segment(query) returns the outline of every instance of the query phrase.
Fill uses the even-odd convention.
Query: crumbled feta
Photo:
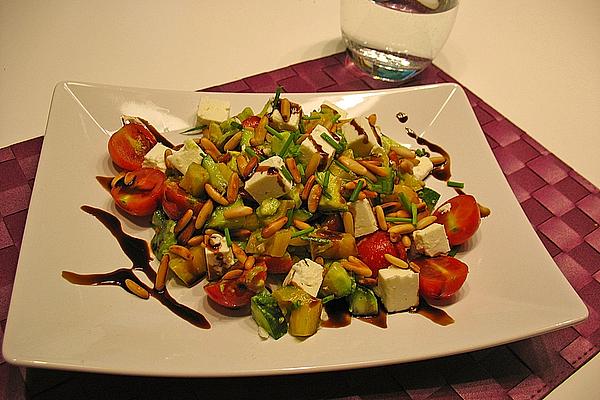
[[[413,167],[413,176],[418,180],[423,180],[430,174],[433,169],[433,164],[427,156],[416,157],[418,161],[419,159],[419,163]]]
[[[228,119],[230,115],[230,102],[207,97],[202,97],[198,106],[197,119],[197,125],[208,125],[212,122],[219,124]]]
[[[340,114],[340,118],[343,119],[347,118],[348,114],[347,112],[333,103],[328,101],[324,101],[323,104],[324,105],[334,110],[335,111],[339,114]]]
[[[165,157],[164,158],[165,151],[169,148],[160,143],[157,143],[144,157],[143,164],[142,162],[142,167],[152,168],[161,170],[162,172],[166,172]]]
[[[371,205],[368,199],[364,199],[349,203],[349,210],[353,216],[354,222],[354,236],[357,238],[374,232],[378,230],[378,225]]]
[[[450,247],[443,224],[434,223],[421,230],[417,230],[413,232],[413,240],[416,250],[421,253],[431,257],[446,253],[450,251]]]
[[[378,270],[378,281],[377,285],[374,289],[375,293],[379,296],[388,312],[396,312],[406,310],[419,304],[419,298],[418,294],[419,286],[419,274],[409,269],[403,269],[392,267]]]
[[[318,153],[323,157],[322,164],[326,170],[332,162],[336,151],[336,149],[320,136],[325,133],[333,138],[335,137],[326,128],[321,125],[317,125],[311,132],[311,134],[304,140],[300,146],[301,159],[304,164],[308,164],[313,154]]]
[[[293,285],[303,290],[312,296],[316,298],[323,280],[323,267],[319,264],[309,259],[303,259],[294,264],[284,280],[283,285]]]
[[[285,165],[283,159],[278,156],[273,156],[259,164],[254,173],[248,180],[245,185],[245,189],[259,204],[269,198],[278,198],[291,190],[293,184],[286,177],[282,175],[281,170]]]
[[[205,248],[208,278],[210,280],[214,280],[220,278],[234,263],[234,258],[232,250],[227,244],[226,238],[219,234],[215,233],[209,237],[208,245]]]
[[[186,139],[182,148],[166,158],[179,172],[185,175],[188,168],[191,163],[196,163],[201,164],[203,159],[204,151],[191,139]]]
[[[381,134],[378,128],[371,126],[367,118],[365,117],[358,117],[342,125],[342,132],[347,142],[347,148],[352,149],[355,156],[362,157],[367,156],[377,149],[381,149]]]
[[[271,114],[271,124],[275,129],[282,130],[296,131],[298,128],[301,116],[301,111],[299,106],[294,108],[293,112],[291,112],[289,119],[285,121],[279,110],[275,109]]]

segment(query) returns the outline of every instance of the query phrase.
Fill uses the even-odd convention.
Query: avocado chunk
[[[204,248],[201,246],[194,246],[189,249],[192,255],[192,260],[187,260],[179,256],[172,253],[169,254],[169,268],[186,286],[191,287],[203,277],[207,271],[207,266]]]
[[[228,177],[223,176],[223,170],[219,167],[219,163],[217,163],[209,156],[205,156],[202,161],[202,165],[207,171],[209,175],[209,182],[215,189],[221,193],[225,192],[228,183],[227,179]]]
[[[379,310],[377,298],[372,290],[368,288],[363,286],[357,285],[353,293],[349,296],[349,300],[350,304],[349,309],[352,315],[357,316],[362,316],[377,315]]]
[[[348,272],[343,268],[339,262],[334,262],[327,270],[323,279],[321,290],[321,294],[324,296],[328,296],[332,295],[336,298],[344,297],[352,293],[355,286],[355,282]]]
[[[268,291],[265,290],[251,298],[251,313],[253,318],[259,326],[266,330],[269,335],[275,339],[278,339],[287,333],[287,323],[284,316],[275,299]]]
[[[301,289],[293,286],[284,286],[274,291],[273,296],[286,317],[288,318],[289,324],[288,330],[291,335],[301,337],[305,337],[313,335],[317,330],[320,324],[322,307],[321,300],[313,297]]]
[[[320,199],[319,204],[319,210],[325,212],[340,212],[349,210],[345,199],[341,194],[341,190],[343,182],[341,178],[331,173],[328,180],[327,186],[323,188],[323,194]],[[317,173],[317,177],[320,182],[323,182],[325,173]]]
[[[252,230],[256,229],[258,226],[258,219],[255,213],[244,217],[226,219],[224,215],[224,211],[231,208],[239,207],[244,205],[241,199],[238,198],[235,202],[227,206],[220,206],[216,207],[206,224],[207,229],[208,228],[223,230],[225,228],[233,229],[246,228]]]
[[[174,233],[175,221],[169,219],[165,213],[160,209],[155,211],[152,217],[152,226],[155,232],[153,237],[151,240],[151,248],[158,260],[161,260],[164,254],[168,252],[171,245],[178,243]]]
[[[178,185],[188,193],[195,197],[199,197],[205,193],[204,184],[209,182],[209,174],[207,170],[198,163],[191,163],[188,168],[185,174]]]

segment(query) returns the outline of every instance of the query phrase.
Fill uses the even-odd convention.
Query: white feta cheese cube
[[[281,170],[285,165],[283,159],[278,156],[273,156],[259,164],[254,173],[245,183],[245,189],[259,204],[266,199],[271,198],[278,198],[290,191],[293,185],[286,177],[282,175]]]
[[[180,172],[185,175],[188,168],[191,163],[196,163],[201,164],[203,159],[204,151],[191,139],[186,139],[182,148],[171,155],[167,157],[168,161]]]
[[[271,114],[271,118],[270,125],[278,130],[285,130],[294,131],[298,129],[299,124],[301,116],[301,111],[300,107],[296,105],[297,107],[293,108],[288,121],[285,121],[279,110],[275,109]]]
[[[432,257],[449,252],[450,251],[450,247],[443,224],[434,223],[421,230],[417,230],[413,232],[413,242],[417,251],[428,256]]]
[[[322,284],[323,276],[323,267],[319,264],[309,259],[303,259],[294,264],[284,280],[283,285],[293,285],[303,290],[312,296],[316,297]]]
[[[326,128],[321,125],[316,125],[316,127],[312,130],[310,135],[304,140],[300,146],[301,160],[304,164],[308,164],[313,154],[318,153],[322,155],[322,161],[320,165],[321,169],[325,169],[329,167],[334,158],[336,151],[336,149],[320,136],[325,133],[334,139],[334,136]]]
[[[362,116],[353,119],[347,123],[342,125],[342,131],[347,143],[347,148],[352,149],[356,157],[365,157],[382,147],[381,134],[378,127],[371,126],[367,118]]]
[[[422,157],[417,157],[419,163],[413,167],[413,176],[418,180],[423,180],[430,174],[433,169],[433,164],[428,157],[424,156],[420,156]]]
[[[357,238],[374,232],[378,230],[378,225],[371,205],[368,199],[364,199],[349,203],[349,210],[353,216],[354,222],[354,236]]]
[[[419,286],[419,274],[409,269],[403,269],[392,267],[378,270],[378,282],[374,290],[377,295],[381,300],[388,312],[393,312],[404,311],[419,304],[419,298],[418,294]]]
[[[142,162],[142,167],[152,168],[160,170],[164,173],[166,170],[165,159],[164,155],[165,151],[169,148],[160,143],[157,143],[144,157],[143,164]]]
[[[219,124],[230,118],[230,103],[227,101],[206,97],[202,97],[198,106],[197,119],[197,125],[208,125],[212,122]]]
[[[209,280],[215,280],[221,277],[235,262],[232,250],[227,244],[226,238],[219,234],[215,233],[209,237],[208,245],[205,248],[206,261],[207,265],[207,271]]]
[[[347,118],[348,114],[347,112],[333,103],[328,101],[324,101],[323,104],[324,105],[332,109],[338,113],[339,115],[340,113],[340,119],[344,119]]]

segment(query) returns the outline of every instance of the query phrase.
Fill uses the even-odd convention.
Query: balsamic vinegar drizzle
[[[85,205],[81,209],[97,218],[115,237],[124,253],[132,262],[132,268],[120,268],[112,272],[96,274],[80,274],[68,271],[62,271],[62,277],[73,284],[84,285],[107,285],[118,286],[131,293],[125,284],[125,279],[130,279],[148,291],[148,293],[175,314],[198,328],[209,329],[211,325],[202,314],[176,301],[168,292],[166,288],[160,291],[143,283],[134,273],[134,271],[142,271],[151,282],[156,280],[156,272],[150,265],[151,256],[148,242],[144,240],[126,234],[123,230],[120,221],[113,215],[103,210]]]

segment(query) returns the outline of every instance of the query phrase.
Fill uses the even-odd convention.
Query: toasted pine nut
[[[373,274],[372,273],[371,269],[363,267],[360,265],[347,261],[341,261],[341,266],[348,271],[354,272],[357,275],[365,277],[369,277]]]
[[[192,218],[193,214],[193,210],[189,208],[177,222],[174,228],[174,233],[176,234],[178,233],[186,227]]]
[[[248,257],[244,250],[237,244],[236,243],[232,243],[232,251],[236,258],[238,260],[242,263],[244,263]]]
[[[400,209],[402,206],[403,205],[399,202],[392,201],[394,202],[388,202],[381,204],[382,209],[384,209],[384,211],[389,211],[393,210],[396,211],[396,209]]]
[[[414,225],[413,225],[409,223],[404,223],[402,224],[394,225],[389,228],[388,231],[389,233],[400,234],[405,234],[413,232],[415,229]]]
[[[168,254],[164,254],[161,260],[156,276],[154,288],[159,291],[162,291],[165,287],[166,278],[168,270],[168,266],[170,258]]]
[[[314,174],[310,175],[306,183],[305,184],[300,196],[303,201],[307,201],[311,190],[316,180],[316,176]]]
[[[222,154],[211,140],[205,137],[200,140],[200,146],[203,148],[205,152],[211,156],[214,160],[218,162],[218,160],[222,155]]]
[[[412,262],[410,262],[409,265],[410,268],[413,272],[418,273],[420,272],[420,268],[416,263]]]
[[[123,183],[128,186],[132,184],[135,179],[135,175],[131,172],[126,172],[123,178]]]
[[[373,208],[377,221],[379,228],[384,231],[387,231],[387,223],[385,219],[385,215],[382,207],[378,205]]]
[[[187,245],[192,247],[197,246],[202,244],[204,240],[204,235],[197,235],[192,237],[187,241]]]
[[[221,231],[220,233],[219,231],[214,229],[209,228],[204,231],[205,235],[208,236],[215,234],[221,235]]]
[[[372,126],[376,125],[377,119],[377,118],[376,114],[370,114],[367,118],[370,125]]]
[[[389,176],[389,171],[386,169],[380,166],[374,165],[373,164],[363,160],[359,161],[357,161],[372,173],[378,176],[385,177]]]
[[[401,259],[390,254],[386,253],[384,256],[387,261],[394,266],[403,269],[405,269],[409,268],[409,267],[408,263]]]
[[[411,246],[412,242],[412,241],[409,235],[403,235],[401,239],[402,243],[403,244],[405,248],[409,248]]]
[[[377,192],[366,189],[362,190],[362,192],[368,198],[376,198],[379,194]]]
[[[118,174],[111,180],[111,182],[110,186],[113,187],[115,187],[118,183],[120,180],[124,178],[125,174],[126,173],[122,172]]]
[[[397,233],[389,232],[389,228],[388,230],[389,235],[391,243],[396,243],[400,241],[401,239],[401,235]]]
[[[300,144],[311,135],[309,134],[304,134],[302,135],[297,139],[295,143],[299,145]]]
[[[308,211],[312,213],[314,213],[317,211],[323,190],[320,184],[316,184],[311,188],[307,201]]]
[[[402,209],[389,213],[388,216],[391,217],[408,218],[412,215],[407,211]]]
[[[263,238],[268,238],[272,236],[274,234],[282,229],[284,225],[288,222],[288,216],[284,216],[277,219],[266,226],[262,229],[261,234]]]
[[[263,116],[257,126],[255,127],[254,134],[253,138],[251,140],[251,144],[255,146],[263,144],[265,140],[267,132],[266,127],[266,126],[268,122],[268,118],[267,116]]]
[[[353,216],[351,212],[347,211],[343,213],[342,218],[343,219],[344,231],[349,234],[354,235],[354,220]]]
[[[432,165],[437,166],[445,163],[446,162],[446,158],[443,156],[432,156],[428,159],[434,164]]]
[[[438,218],[434,215],[429,215],[419,220],[416,225],[416,229],[418,230],[423,229],[428,226],[435,222]]]
[[[299,170],[298,170],[296,162],[294,158],[293,157],[289,157],[285,159],[285,163],[292,176],[294,183],[298,184],[302,181],[302,177]]]
[[[150,296],[147,290],[139,285],[137,283],[130,279],[126,279],[125,282],[126,287],[134,294],[139,297],[143,299],[148,299]]]
[[[364,191],[360,191],[358,196],[358,200],[362,200],[366,198],[367,198],[367,196],[365,192]]]
[[[203,205],[199,212],[195,222],[195,228],[197,229],[201,229],[207,220],[210,215],[212,214],[214,207],[214,205],[212,200],[208,199]]]
[[[414,159],[416,156],[415,152],[403,146],[392,146],[390,151],[394,151],[401,158],[405,158]]]
[[[364,166],[360,163],[346,156],[341,156],[337,158],[339,162],[340,162],[353,172],[358,175],[364,176],[373,181],[377,181],[377,177]]]
[[[193,257],[191,252],[186,247],[179,245],[172,245],[168,248],[170,252],[183,258],[186,260],[191,260]]]
[[[241,141],[242,135],[242,131],[239,131],[231,137],[228,140],[224,145],[224,147],[223,147],[225,151],[229,151],[233,150],[238,146]]]
[[[377,279],[373,278],[360,278],[358,281],[359,284],[365,286],[373,287],[377,285]]]
[[[229,203],[233,203],[235,202],[237,198],[239,193],[240,181],[238,174],[234,172],[231,176],[228,182],[226,197],[226,198]]]
[[[294,219],[293,222],[293,224],[297,229],[302,230],[311,228],[311,225],[303,221],[297,220],[299,219]]]
[[[357,182],[355,181],[351,181],[344,184],[344,188],[350,190],[354,190],[356,188]]]
[[[205,186],[205,190],[209,197],[216,202],[221,205],[225,206],[229,205],[229,203],[226,198],[221,195],[210,183],[206,183]]]
[[[185,226],[177,236],[177,242],[180,244],[187,245],[188,241],[192,237],[195,230],[195,224],[193,216],[189,223]]]
[[[412,166],[416,166],[420,164],[420,160],[417,158],[413,158],[415,159],[406,159],[409,161],[414,165]]]
[[[487,207],[486,207],[479,203],[477,203],[477,204],[479,208],[481,218],[482,217],[486,217],[490,215],[491,214],[491,210]]]
[[[315,262],[320,265],[324,265],[324,261],[323,257],[319,256],[315,258]]]
[[[282,98],[280,102],[280,112],[282,117],[285,122],[288,122],[291,115],[291,108],[290,101],[286,98]]]
[[[256,259],[255,258],[253,255],[247,257],[244,263],[244,269],[248,270],[252,269],[255,264]]]
[[[244,168],[242,172],[242,176],[247,179],[257,166],[259,162],[259,161],[258,157],[254,156],[253,155]]]
[[[230,219],[239,218],[251,215],[253,213],[253,209],[251,207],[245,206],[236,206],[238,207],[229,208],[225,210],[224,209],[223,215],[225,219]]]
[[[222,277],[222,279],[227,280],[231,280],[236,279],[241,276],[243,271],[239,269],[232,269],[225,273]]]
[[[305,176],[309,177],[314,175],[318,168],[322,160],[322,157],[320,153],[314,153],[311,157],[309,161],[305,170]]]
[[[237,168],[239,173],[243,175],[243,172],[245,168],[248,163],[248,161],[244,155],[238,155],[240,156],[236,157],[236,162]]]
[[[243,229],[239,229],[231,231],[230,232],[232,238],[241,239],[248,239],[252,233],[253,232],[248,229],[245,229],[241,228]]]
[[[358,258],[354,256],[349,256],[348,259],[349,262],[353,263],[365,268],[369,268],[363,261]]]
[[[412,169],[413,169],[414,165],[413,163],[405,159],[401,161],[399,166],[402,171],[406,173],[412,173]]]

